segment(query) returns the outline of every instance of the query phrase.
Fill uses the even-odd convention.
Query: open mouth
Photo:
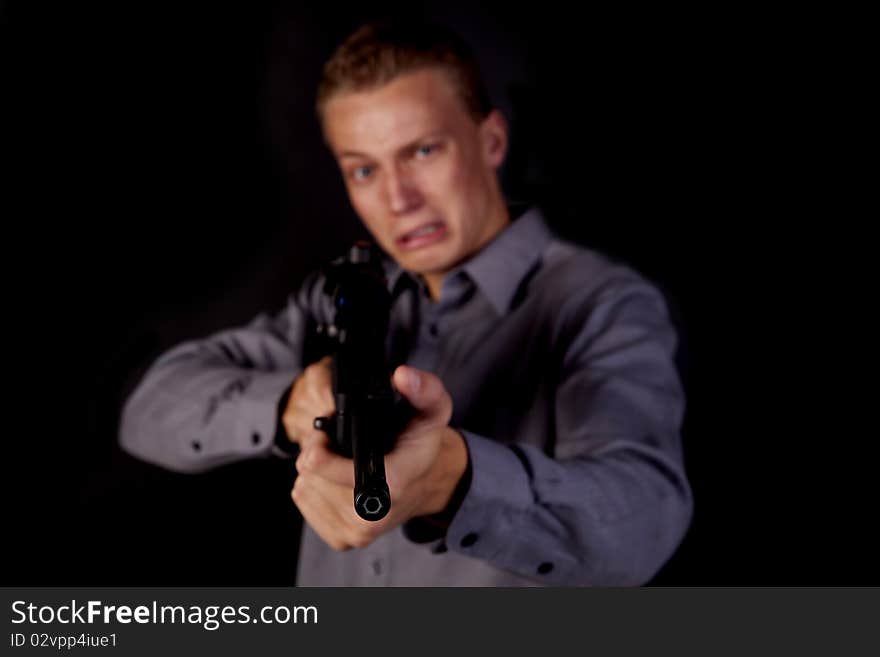
[[[445,224],[439,221],[428,223],[423,225],[398,237],[396,241],[398,247],[404,250],[410,250],[420,248],[437,242],[441,240],[446,236],[447,230]]]

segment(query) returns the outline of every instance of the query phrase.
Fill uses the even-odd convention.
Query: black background
[[[877,584],[867,533],[873,522],[857,504],[875,496],[860,478],[845,476],[828,454],[852,455],[865,439],[822,419],[805,360],[813,346],[803,335],[818,317],[799,304],[822,289],[800,265],[799,239],[808,228],[787,198],[790,112],[783,99],[790,70],[780,64],[760,19],[707,13],[592,9],[397,3],[377,12],[330,3],[244,3],[157,7],[149,2],[93,6],[2,3],[3,253],[5,288],[4,583],[20,585],[263,585],[293,583],[300,520],[289,497],[293,467],[279,460],[238,463],[198,477],[168,473],[125,456],[115,444],[120,404],[151,360],[176,342],[249,321],[257,312],[278,310],[303,276],[362,233],[311,111],[321,63],[341,39],[363,20],[402,8],[448,22],[475,46],[495,100],[512,122],[512,146],[502,177],[508,196],[541,202],[552,225],[564,236],[623,259],[662,286],[682,332],[680,363],[689,398],[683,441],[697,508],[689,535],[653,584]],[[826,377],[814,387],[841,385]]]

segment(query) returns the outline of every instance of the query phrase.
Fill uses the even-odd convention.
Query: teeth
[[[428,235],[434,232],[439,228],[437,224],[432,224],[416,230],[409,234],[409,237],[412,238]]]

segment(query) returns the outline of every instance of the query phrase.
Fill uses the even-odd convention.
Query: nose
[[[388,205],[393,214],[403,214],[419,207],[422,202],[422,196],[415,181],[402,166],[389,171],[386,184],[386,192]]]

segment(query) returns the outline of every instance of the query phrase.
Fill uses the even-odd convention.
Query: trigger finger
[[[285,424],[285,429],[291,441],[298,444],[302,447],[307,439],[314,433],[322,433],[314,428],[313,423],[314,420],[309,416],[300,413],[290,418]]]
[[[329,446],[329,436],[325,432],[314,429],[312,430],[303,434],[300,440],[300,445],[303,450],[316,446],[322,446],[326,447]]]
[[[329,385],[322,385],[314,387],[310,392],[310,398],[311,402],[316,407],[322,409],[321,415],[329,415],[336,411],[334,396]]]

